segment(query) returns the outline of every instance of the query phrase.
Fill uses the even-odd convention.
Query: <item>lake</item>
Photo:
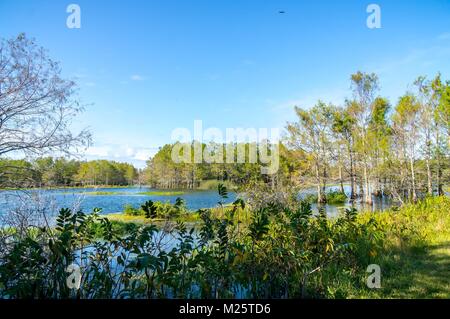
[[[102,208],[102,213],[106,214],[122,212],[126,204],[132,205],[137,208],[147,200],[175,203],[177,197],[183,198],[186,202],[187,208],[191,210],[196,210],[202,208],[216,207],[221,199],[216,191],[184,191],[180,194],[163,195],[159,194],[154,195],[140,194],[147,192],[177,192],[172,190],[161,190],[145,187],[128,187],[124,188],[91,188],[57,189],[43,189],[14,191],[10,190],[0,191],[0,215],[17,207],[24,207],[32,201],[38,203],[42,206],[52,206],[56,211],[64,207],[80,209],[84,212],[91,212],[95,207]],[[227,203],[233,202],[236,198],[236,194],[230,191],[227,199],[223,201]],[[99,195],[100,192],[109,193],[104,195]]]
[[[21,191],[14,190],[8,190],[0,191],[0,215],[18,207],[26,207],[32,203],[38,203],[44,209],[50,210],[55,212],[64,207],[79,209],[86,213],[90,212],[97,207],[102,208],[102,213],[106,214],[122,212],[126,205],[131,205],[137,207],[148,200],[174,203],[177,197],[183,198],[186,202],[188,209],[195,210],[202,208],[216,207],[221,199],[216,190],[204,191],[181,191],[171,194],[177,190],[162,190],[145,187],[140,187],[108,188],[100,187],[98,188],[49,189],[41,189]],[[371,207],[360,203],[355,203],[354,206],[359,210],[363,210],[382,211],[392,206],[392,201],[388,198],[378,198],[374,197],[374,203]],[[336,216],[340,210],[347,207],[351,207],[350,203],[335,205],[325,205],[328,216]],[[315,193],[315,188],[309,188],[301,191],[299,196],[303,197],[309,194]],[[237,194],[233,192],[229,192],[229,198],[223,202],[230,203],[236,199]],[[338,190],[338,186],[328,186],[326,192]],[[348,194],[350,191],[350,187],[346,185],[344,188]],[[318,210],[317,205],[313,203],[313,209]],[[156,194],[141,194],[147,192],[152,192]]]

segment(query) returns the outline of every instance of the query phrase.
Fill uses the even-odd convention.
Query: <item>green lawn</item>
[[[414,298],[450,298],[450,237],[449,240],[434,244],[431,244],[423,248],[423,251],[409,252],[401,252],[393,254],[383,262],[381,266],[382,274],[382,288],[374,292],[370,292],[367,296],[363,293],[358,297],[381,298],[405,298],[409,299]],[[383,273],[383,268],[388,269],[387,273]]]
[[[450,200],[443,197],[441,202],[434,206],[421,205],[416,209],[405,208],[399,212],[386,213],[396,218],[397,225],[402,222],[413,230],[404,234],[404,238],[396,238],[392,235],[388,235],[385,249],[373,261],[381,266],[381,289],[371,290],[362,285],[360,290],[352,293],[350,297],[359,298],[400,298],[404,299],[429,298],[450,298]],[[410,219],[410,223],[406,223],[406,219]]]

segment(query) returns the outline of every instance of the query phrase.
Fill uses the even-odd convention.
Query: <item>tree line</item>
[[[420,76],[414,82],[414,89],[407,92],[393,104],[387,99],[378,95],[379,89],[379,80],[376,74],[357,72],[351,76],[352,98],[345,101],[345,106],[338,106],[320,101],[310,109],[295,107],[297,121],[287,124],[287,142],[290,148],[306,151],[307,157],[304,163],[315,180],[319,202],[326,202],[325,186],[332,176],[333,172],[337,173],[342,192],[344,180],[350,184],[350,200],[358,199],[371,204],[374,196],[388,195],[401,202],[407,200],[415,202],[422,195],[444,194],[444,184],[449,182],[450,104],[450,81],[443,82],[440,73],[430,80]]]
[[[27,161],[23,159],[18,160],[10,159],[0,159],[0,185],[3,187],[48,187],[71,186],[118,185],[132,185],[136,183],[138,178],[138,170],[131,164],[105,160],[81,161],[72,159],[47,157],[43,157]]]
[[[420,195],[444,194],[444,184],[449,183],[450,101],[450,81],[442,81],[440,73],[430,80],[422,76],[414,81],[413,90],[406,92],[393,104],[386,98],[379,95],[380,84],[376,74],[357,72],[351,76],[351,97],[341,106],[319,101],[313,107],[295,107],[296,121],[287,123],[284,137],[279,147],[280,159],[279,171],[271,175],[261,175],[259,161],[250,164],[248,160],[251,143],[245,143],[245,163],[175,163],[171,157],[171,152],[176,143],[163,146],[155,156],[148,161],[144,174],[145,181],[151,185],[164,188],[196,188],[202,180],[230,181],[239,187],[255,183],[264,183],[276,187],[282,185],[316,185],[318,202],[326,203],[326,186],[330,183],[337,183],[341,193],[345,190],[344,185],[348,184],[350,189],[348,196],[351,200],[359,200],[371,204],[374,197],[390,196],[402,202],[406,200],[416,201]],[[225,145],[224,152],[229,149]]]
[[[158,152],[151,158],[147,161],[147,165],[143,172],[143,178],[146,184],[160,188],[183,188],[194,189],[200,186],[201,182],[213,180],[223,182],[228,181],[233,185],[239,187],[257,182],[266,183],[274,186],[280,183],[291,183],[290,177],[294,171],[298,170],[297,163],[293,159],[298,152],[289,150],[282,144],[279,145],[279,168],[276,174],[268,175],[261,174],[261,169],[266,166],[260,160],[260,153],[256,151],[253,153],[250,149],[256,150],[255,143],[218,144],[212,142],[200,144],[204,152],[206,148],[212,149],[220,147],[222,153],[220,158],[227,158],[229,152],[233,152],[232,156],[236,159],[240,148],[244,151],[245,159],[241,162],[227,163],[207,162],[195,163],[192,160],[191,163],[177,162],[172,159],[172,150],[179,143],[167,144],[160,148]],[[195,149],[194,144],[199,142],[193,141],[191,150]],[[254,155],[254,160],[249,159]],[[193,151],[190,156],[194,156]]]

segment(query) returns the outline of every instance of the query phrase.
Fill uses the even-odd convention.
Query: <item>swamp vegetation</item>
[[[0,295],[4,298],[267,298],[294,298],[299,297],[328,298],[393,297],[450,297],[448,270],[450,233],[450,198],[441,196],[426,198],[415,204],[408,204],[399,209],[378,213],[359,213],[354,209],[347,209],[337,218],[329,219],[323,211],[313,215],[310,204],[304,201],[291,201],[283,205],[275,203],[255,209],[247,207],[244,201],[238,199],[231,205],[218,204],[218,208],[197,210],[200,221],[190,225],[180,219],[184,210],[182,201],[166,209],[178,209],[179,215],[158,224],[158,210],[165,210],[158,204],[147,202],[141,206],[146,223],[128,223],[113,221],[100,215],[100,208],[89,214],[63,209],[59,212],[55,227],[41,226],[22,229],[2,228],[0,239]],[[375,291],[366,287],[366,266],[375,263],[380,264],[382,271],[382,288]],[[75,263],[80,266],[82,276],[79,290],[70,290],[66,284],[68,266]],[[223,187],[218,189],[221,197],[226,198],[227,190]],[[434,267],[426,268],[432,262]]]

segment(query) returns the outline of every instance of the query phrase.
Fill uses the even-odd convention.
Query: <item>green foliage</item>
[[[63,186],[86,185],[92,186],[97,185],[132,185],[137,178],[137,170],[130,164],[104,160],[90,161],[79,161],[62,158],[42,157],[31,161],[21,160],[0,159],[0,187],[54,187]],[[114,195],[108,193],[96,192],[88,195]]]
[[[134,208],[132,205],[128,204],[125,204],[123,212],[127,215],[136,216],[140,215],[140,213],[139,209]]]
[[[157,208],[154,204],[153,201],[149,200],[150,201],[146,201],[142,206],[141,204],[141,210],[144,211],[145,214],[145,218],[149,219],[150,218],[154,219],[157,215]]]
[[[404,252],[414,248],[415,253],[422,251],[421,247],[437,234],[448,233],[449,223],[450,199],[443,197],[426,199],[416,205],[409,205],[397,211],[377,214],[359,213],[354,209],[348,209],[335,219],[329,219],[322,210],[317,216],[313,214],[309,203],[301,201],[295,209],[273,204],[251,212],[249,223],[236,223],[236,215],[227,213],[244,209],[244,201],[238,201],[228,207],[219,208],[226,212],[217,218],[211,209],[198,210],[202,223],[196,227],[189,227],[182,222],[173,223],[170,228],[158,229],[154,224],[140,225],[118,225],[99,215],[100,210],[96,209],[90,214],[63,209],[57,215],[55,227],[34,229],[20,235],[12,230],[2,230],[1,237],[8,236],[8,241],[1,241],[0,270],[0,296],[4,298],[232,298],[240,297],[269,298],[325,297],[342,298],[371,293],[364,285],[367,264],[378,263],[382,264],[384,283],[390,285],[387,289],[395,289],[395,279],[400,269],[389,257],[397,248]],[[72,291],[66,286],[66,267],[74,263],[80,265],[82,273],[80,290]],[[144,213],[153,214],[156,203],[148,201],[141,207]],[[180,199],[172,207],[182,210],[185,202]],[[162,239],[169,237],[174,239],[170,246]]]
[[[74,177],[76,181],[84,185],[132,185],[137,177],[137,170],[130,164],[104,160],[95,160],[93,161],[81,162],[76,176]]]
[[[228,189],[233,190],[231,189],[236,189],[236,186],[234,185],[229,181],[221,181],[214,179],[212,180],[204,180],[200,181],[198,186],[197,189],[202,190],[217,190],[219,184],[222,184],[226,186],[227,188]]]
[[[240,143],[221,145],[215,144],[211,142],[207,144],[195,142],[189,143],[177,143],[164,145],[148,162],[143,174],[144,182],[153,187],[165,189],[189,189],[216,190],[219,184],[223,184],[230,190],[237,189],[253,181],[267,182],[267,178],[261,174],[261,168],[267,166],[259,160],[261,155],[258,151],[256,143]],[[281,142],[279,146],[280,152],[279,164],[280,169],[273,177],[277,176],[277,180],[281,182],[285,182],[289,180],[292,174],[296,171],[297,163],[289,150]],[[212,149],[223,146],[223,163],[209,163],[205,161],[200,163],[194,163],[192,149]],[[184,151],[179,154],[184,157],[183,153],[191,148],[191,163],[180,162],[175,163],[172,159],[172,153],[181,147]],[[227,152],[233,152],[232,156],[236,159],[238,155],[246,160],[242,163],[226,163],[225,159],[231,155]],[[185,159],[189,162],[189,155]]]
[[[342,192],[338,191],[330,191],[325,194],[326,203],[331,204],[343,204],[347,202],[348,198],[346,194]],[[318,199],[317,194],[309,194],[304,197],[305,201],[312,204],[313,203],[317,203]]]
[[[228,197],[228,191],[226,187],[222,184],[218,184],[218,192],[219,196],[223,199],[227,199]]]
[[[181,216],[185,216],[191,213],[187,210],[185,201],[181,198],[176,198],[174,205],[168,202],[164,203],[160,202],[156,202],[149,200],[142,204],[140,208],[138,209],[130,205],[125,205],[124,210],[124,214],[131,216],[145,216],[145,218],[150,219],[158,218],[163,219],[173,219]]]
[[[338,191],[331,191],[326,194],[326,197],[327,203],[332,204],[343,204],[347,202],[347,196],[345,193]]]
[[[250,238],[254,241],[258,241],[262,239],[264,235],[268,234],[269,226],[269,215],[267,207],[266,209],[261,209],[257,211],[253,212],[251,224],[249,226],[249,234]]]

